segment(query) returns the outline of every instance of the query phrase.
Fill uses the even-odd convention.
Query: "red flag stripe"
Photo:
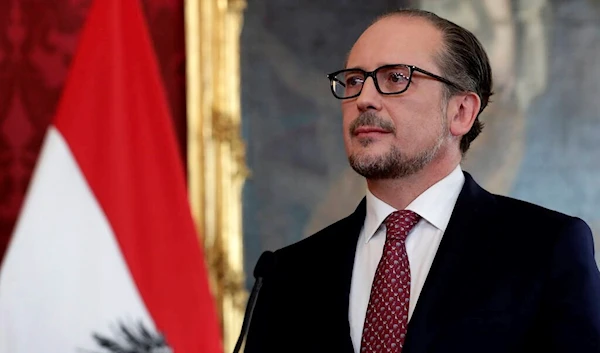
[[[209,289],[205,266],[188,205],[186,185],[165,94],[150,39],[138,0],[102,0],[94,2],[81,37],[78,49],[54,124],[65,138],[94,194],[110,222],[126,261],[142,297],[158,328],[164,333],[175,352],[216,352],[220,350],[219,334],[215,311]]]

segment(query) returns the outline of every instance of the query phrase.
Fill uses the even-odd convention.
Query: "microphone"
[[[260,257],[255,268],[253,273],[256,280],[251,292],[246,308],[240,334],[236,343],[233,353],[238,353],[247,334],[255,305],[258,298],[259,292],[262,286],[264,279],[269,277],[273,271],[275,263],[275,257],[273,251],[265,251]]]

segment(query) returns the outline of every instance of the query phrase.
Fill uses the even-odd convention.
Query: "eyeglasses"
[[[327,75],[331,84],[331,89],[334,96],[339,99],[347,99],[359,96],[366,80],[370,76],[373,80],[376,88],[379,93],[385,95],[399,94],[405,92],[410,85],[414,72],[418,72],[422,73],[459,90],[464,91],[460,87],[447,79],[412,65],[398,64],[382,66],[371,72],[356,68],[337,71]]]

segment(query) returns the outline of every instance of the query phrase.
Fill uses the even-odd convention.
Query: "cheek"
[[[353,122],[356,117],[356,115],[352,110],[350,106],[346,104],[342,104],[342,125],[344,137],[345,136],[349,134],[348,130],[350,125]]]
[[[402,144],[406,150],[418,149],[426,145],[430,144],[431,139],[439,136],[442,126],[442,114],[440,110],[425,106],[418,106],[422,109],[413,108],[394,112],[394,122],[396,126],[396,131],[397,143]],[[412,113],[407,113],[409,111]]]

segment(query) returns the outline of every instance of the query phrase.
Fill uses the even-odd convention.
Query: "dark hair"
[[[466,29],[429,11],[417,9],[399,9],[387,13],[379,17],[375,22],[383,18],[394,16],[400,16],[422,18],[430,23],[442,33],[444,48],[438,53],[436,60],[439,67],[443,71],[442,75],[465,90],[474,92],[480,97],[481,106],[474,123],[470,130],[463,136],[460,142],[460,149],[463,155],[468,150],[472,141],[479,135],[483,128],[483,124],[478,117],[489,102],[489,98],[493,95],[492,88],[492,73],[488,57],[483,47],[475,35]],[[445,95],[447,99],[460,92],[457,88],[445,85]]]

